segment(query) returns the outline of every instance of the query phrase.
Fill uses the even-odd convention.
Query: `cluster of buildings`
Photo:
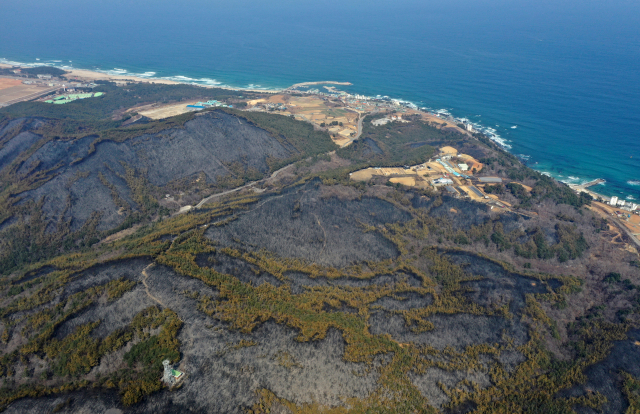
[[[291,90],[291,92],[296,92],[319,96],[329,99],[335,99],[339,100],[345,105],[359,111],[371,111],[378,108],[398,110],[402,111],[404,107],[415,110],[419,109],[416,105],[410,102],[379,95],[373,97],[357,94],[352,94],[342,91],[335,90],[331,88],[326,93],[316,88],[303,91],[297,90]]]
[[[85,93],[77,94],[59,95],[52,99],[46,100],[45,103],[56,104],[65,104],[76,100],[85,99],[93,97],[99,97],[105,94],[102,92],[97,92],[95,93]]]
[[[372,121],[373,126],[380,126],[385,125],[390,122],[403,122],[408,123],[409,121],[403,119],[401,114],[396,115],[398,116],[394,115],[390,117],[386,117],[382,118]]]
[[[471,178],[470,177],[464,174],[459,173],[454,170],[454,166],[447,160],[444,160],[439,158],[435,161],[437,162],[443,166],[449,173],[457,177],[467,178]],[[464,171],[468,170],[468,165],[464,164],[463,164],[466,168]]]
[[[612,196],[609,202],[609,205],[619,207],[623,210],[631,212],[636,212],[636,211],[640,212],[639,209],[639,205],[635,203],[628,202],[625,200],[620,199],[616,196]]]
[[[263,109],[267,111],[285,111],[287,110],[287,106],[283,103],[274,103],[264,102],[266,103],[261,103],[253,107],[259,109]],[[262,108],[259,107],[261,106]]]
[[[187,105],[187,108],[199,109],[203,109],[213,107],[218,107],[233,108],[233,105],[228,105],[223,103],[216,100],[210,100],[206,102],[197,102],[196,104],[192,105]]]

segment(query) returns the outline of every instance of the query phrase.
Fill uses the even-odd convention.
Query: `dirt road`
[[[209,196],[200,201],[194,208],[201,208],[205,204],[211,201],[216,198],[233,193],[252,186],[256,184],[264,182],[268,180],[276,178],[278,174],[292,167],[296,163],[292,163],[272,173],[271,176],[260,180],[251,182],[239,187]]]

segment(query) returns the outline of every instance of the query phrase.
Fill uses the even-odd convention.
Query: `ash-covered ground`
[[[184,292],[193,292],[214,297],[217,293],[200,281],[180,275],[169,268],[140,261],[126,261],[121,263],[91,270],[84,275],[90,284],[106,278],[127,277],[146,282],[148,290],[141,284],[114,302],[88,308],[59,328],[58,335],[65,336],[76,326],[92,321],[101,320],[101,324],[93,334],[103,336],[129,322],[139,310],[154,304],[173,309],[184,323],[179,335],[181,343],[181,361],[177,368],[186,373],[186,378],[180,388],[153,395],[134,407],[124,409],[113,393],[82,391],[49,398],[19,400],[8,407],[6,413],[50,413],[61,404],[70,403],[60,412],[87,413],[103,412],[110,408],[119,408],[131,413],[208,412],[240,413],[257,401],[256,391],[265,388],[297,404],[310,404],[314,402],[329,406],[343,405],[346,398],[366,398],[376,387],[378,373],[364,364],[348,363],[343,360],[345,342],[340,331],[330,330],[323,340],[302,343],[295,340],[297,331],[271,322],[264,323],[249,335],[227,329],[226,325],[197,311],[197,301]],[[107,374],[124,363],[116,358],[105,358],[89,375]],[[236,347],[242,340],[256,343],[251,346]],[[147,278],[141,274],[145,267]]]
[[[590,395],[596,392],[601,393],[608,401],[599,409],[582,406],[573,407],[578,414],[594,414],[602,412],[609,413],[625,413],[629,406],[628,400],[621,390],[624,381],[619,372],[625,372],[637,378],[640,376],[640,330],[634,330],[628,333],[628,339],[614,343],[613,347],[608,357],[585,370],[586,382],[566,390],[561,391],[560,395],[564,397],[577,397]]]
[[[73,230],[78,229],[96,212],[102,214],[98,230],[110,229],[122,223],[126,216],[122,210],[139,210],[130,183],[126,181],[127,167],[135,170],[137,175],[146,179],[153,186],[162,187],[174,181],[187,178],[197,179],[198,174],[204,174],[208,183],[213,184],[222,177],[229,176],[237,178],[238,171],[233,171],[227,166],[238,162],[244,170],[264,174],[270,170],[266,159],[286,159],[298,152],[294,147],[278,140],[266,131],[253,126],[243,119],[223,112],[210,112],[197,117],[180,128],[167,129],[155,134],[146,134],[120,142],[105,140],[93,146],[97,136],[90,135],[79,139],[54,139],[45,143],[16,168],[15,176],[25,177],[44,172],[52,178],[42,185],[22,194],[22,200],[44,200],[43,213],[49,221],[71,220]],[[8,139],[15,128],[21,127],[23,131],[0,146],[0,170],[10,165],[17,157],[43,138],[30,132],[47,121],[20,119],[11,122],[0,131],[0,141]],[[114,191],[119,200],[115,201]]]
[[[359,200],[343,200],[333,197],[323,198],[318,183],[314,182],[304,187],[298,187],[277,196],[272,196],[261,201],[258,206],[243,214],[239,215],[238,219],[224,226],[209,228],[206,233],[207,237],[216,243],[248,251],[256,251],[266,249],[282,257],[296,257],[326,266],[343,267],[357,262],[382,260],[397,257],[398,252],[394,244],[375,232],[367,231],[366,226],[376,226],[388,223],[404,222],[410,218],[409,214],[396,208],[393,204],[376,198],[363,198]]]

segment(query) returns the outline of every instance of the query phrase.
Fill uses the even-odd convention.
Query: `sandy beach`
[[[89,80],[97,80],[120,81],[126,81],[128,80],[138,82],[144,82],[166,84],[180,84],[180,82],[162,79],[151,78],[143,78],[125,75],[111,75],[103,73],[86,70],[76,69],[67,70],[67,74],[62,76],[68,79]]]
[[[66,71],[70,72],[63,76],[68,79],[91,80],[126,81],[166,84],[174,85],[179,84],[189,84],[206,88],[213,88],[230,90],[255,92],[264,93],[278,93],[282,91],[281,89],[277,90],[268,90],[245,88],[237,88],[225,86],[211,85],[203,85],[195,83],[183,82],[159,78],[144,78],[127,75],[112,75],[88,70],[76,69],[68,70]]]
[[[203,85],[195,83],[183,82],[159,78],[144,78],[128,75],[113,75],[105,73],[82,69],[65,69],[68,73],[62,76],[67,79],[83,81],[100,80],[119,82],[127,81],[175,85],[180,84],[190,84],[206,88],[214,88],[239,91],[243,91],[263,93],[280,93],[285,89],[269,90],[235,87],[212,85]],[[16,65],[0,64],[0,68],[4,69],[16,67]],[[19,66],[23,68],[30,68],[30,66]]]

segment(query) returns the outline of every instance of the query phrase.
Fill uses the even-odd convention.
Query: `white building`
[[[164,360],[163,363],[164,368],[163,373],[163,382],[167,385],[171,387],[183,378],[183,373],[172,368],[169,360]]]
[[[458,164],[459,169],[462,171],[468,171],[469,168],[467,164],[465,163],[461,163],[463,164]]]
[[[613,206],[616,206],[618,201],[618,197],[617,196],[613,196],[610,200],[610,203],[609,204]]]
[[[431,182],[435,185],[452,185],[453,183],[454,182],[450,179],[446,178],[439,178],[434,180]]]
[[[626,200],[618,200],[617,205],[620,206],[624,206],[626,202],[624,201]]]

